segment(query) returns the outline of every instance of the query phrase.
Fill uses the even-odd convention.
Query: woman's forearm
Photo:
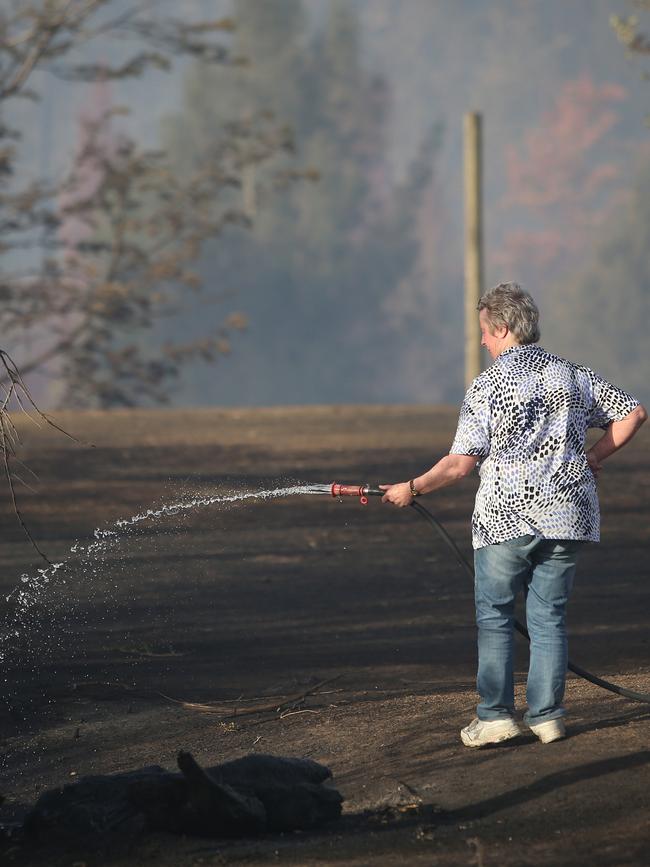
[[[470,456],[449,454],[440,459],[430,470],[413,480],[414,486],[419,493],[425,494],[453,484],[468,475],[474,468],[478,459]]]
[[[466,455],[454,454],[448,454],[440,460],[428,471],[412,480],[413,485],[418,494],[425,494],[459,481],[466,476],[475,468],[478,458]],[[400,507],[409,506],[413,499],[413,494],[410,481],[401,483],[379,486],[385,493],[381,502],[390,502]]]
[[[630,441],[647,418],[647,413],[644,407],[640,405],[620,421],[614,421],[607,429],[603,435],[589,450],[599,463],[603,461]]]

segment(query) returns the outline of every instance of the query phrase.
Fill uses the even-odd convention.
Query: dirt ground
[[[207,505],[116,529],[114,522],[153,508],[234,491],[254,491],[301,483],[397,481],[420,473],[449,448],[457,413],[453,407],[314,407],[264,410],[149,411],[61,414],[56,421],[96,447],[79,446],[19,419],[26,443],[21,456],[39,476],[37,492],[20,494],[25,519],[50,559],[67,564],[32,596],[35,604],[16,619],[17,588],[32,588],[40,566],[3,498],[0,591],[7,607],[1,711],[3,822],[17,821],[41,792],[89,773],[107,773],[158,764],[173,770],[180,748],[208,765],[254,752],[310,757],[328,765],[345,800],[342,820],[323,831],[226,842],[158,834],[130,846],[91,851],[32,848],[10,837],[0,844],[0,855],[7,864],[104,865],[294,864],[379,865],[646,865],[650,840],[650,710],[570,676],[567,690],[568,738],[547,746],[528,736],[493,749],[471,751],[461,746],[458,730],[474,716],[475,637],[471,586],[465,574],[424,521],[412,509],[302,496]],[[586,546],[570,609],[571,659],[581,666],[631,688],[650,693],[648,649],[650,428],[607,463],[601,479],[602,543]],[[470,557],[469,521],[477,478],[473,477],[424,501]],[[232,709],[277,702],[316,689],[284,714],[268,711],[230,716]],[[522,709],[527,648],[518,642],[519,705]],[[90,553],[94,529],[120,531]],[[180,701],[219,703],[215,714],[185,708]]]

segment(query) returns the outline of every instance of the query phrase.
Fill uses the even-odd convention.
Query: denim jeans
[[[526,617],[530,640],[530,657],[527,684],[527,710],[524,719],[527,724],[535,724],[563,716],[565,712],[562,706],[568,658],[568,646],[566,628],[566,604],[572,587],[579,551],[584,543],[579,541],[547,539],[531,535],[525,535],[508,541],[483,547],[475,551],[475,597],[479,656],[477,686],[480,699],[476,713],[481,720],[494,720],[512,717],[514,712],[513,655],[513,623],[516,594],[522,589],[526,599]]]

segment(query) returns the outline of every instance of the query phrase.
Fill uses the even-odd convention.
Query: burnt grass
[[[158,506],[235,491],[254,491],[305,483],[402,481],[430,466],[449,446],[457,418],[454,407],[311,407],[261,410],[126,411],[58,414],[57,423],[95,447],[79,446],[17,418],[25,442],[20,456],[40,478],[35,491],[18,492],[25,520],[50,560],[66,560],[14,630],[3,669],[1,821],[17,823],[41,792],[85,775],[128,771],[154,763],[173,770],[178,750],[189,751],[205,766],[257,752],[311,758],[329,766],[345,799],[342,821],[317,831],[226,841],[156,834],[127,844],[34,848],[17,836],[4,837],[0,853],[9,864],[168,865],[220,864],[639,865],[648,863],[650,788],[650,709],[569,676],[567,689],[568,739],[546,746],[529,736],[492,749],[467,751],[457,733],[474,716],[475,641],[472,588],[463,570],[413,509],[302,496],[205,506],[141,524],[111,540],[94,558],[69,548],[92,544],[94,529],[115,529],[114,522]],[[633,443],[608,461],[601,477],[602,542],[585,548],[570,607],[571,659],[587,669],[638,691],[650,692],[649,636],[650,584],[648,503],[650,430],[642,430]],[[13,623],[17,587],[41,567],[3,497],[0,587],[7,624]],[[477,479],[473,477],[424,500],[470,558],[469,520]],[[524,706],[525,643],[517,637],[518,700]],[[210,714],[181,702],[208,703]]]

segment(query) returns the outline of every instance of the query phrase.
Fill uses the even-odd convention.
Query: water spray
[[[143,522],[174,515],[201,507],[261,499],[266,500],[296,495],[325,495],[343,502],[343,498],[356,498],[364,506],[368,504],[370,497],[383,497],[386,492],[379,487],[368,484],[345,484],[335,482],[322,484],[295,485],[267,490],[241,492],[201,497],[165,505],[114,522],[112,528],[95,530],[93,542],[87,545],[76,543],[70,549],[71,554],[95,557],[105,552],[106,548],[117,542]],[[64,566],[64,562],[50,565],[48,569],[39,569],[36,576],[23,575],[19,586],[6,597],[6,602],[15,596],[17,608],[5,631],[0,631],[0,662],[6,663],[6,652],[8,644],[19,637],[23,619],[39,601],[42,593],[57,571]],[[449,548],[472,582],[474,578],[473,568],[439,520],[418,501],[412,500],[410,507],[429,523]],[[627,689],[602,679],[569,661],[568,668],[571,672],[595,685],[632,700],[650,704],[650,695]],[[513,626],[525,639],[530,640],[527,628],[515,619]]]

